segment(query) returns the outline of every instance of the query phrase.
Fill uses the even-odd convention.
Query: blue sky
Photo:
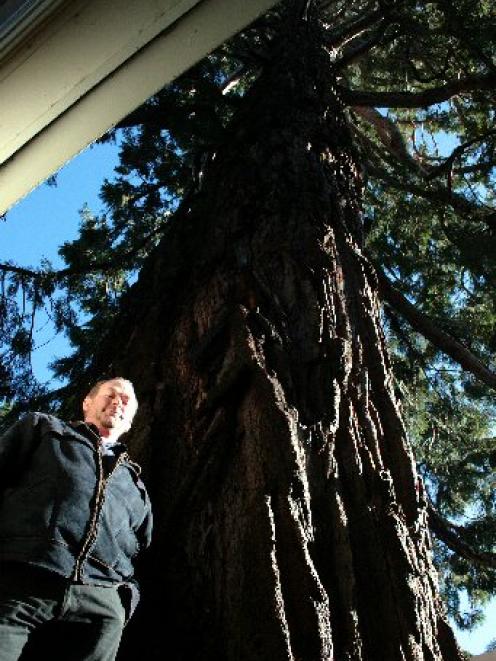
[[[88,148],[66,165],[57,175],[57,186],[53,187],[43,184],[15,206],[8,214],[5,222],[0,222],[0,261],[11,260],[24,267],[37,267],[43,257],[48,258],[56,268],[64,266],[57,254],[58,245],[75,238],[78,232],[79,211],[86,203],[95,214],[102,211],[102,204],[99,198],[99,190],[104,178],[113,178],[113,169],[118,160],[118,147],[112,143]],[[70,349],[64,337],[55,336],[46,318],[41,315],[36,328],[36,343],[41,346],[33,355],[33,365],[36,376],[42,381],[48,381],[52,376],[47,366],[55,358],[67,354]],[[486,622],[471,633],[456,631],[457,637],[463,649],[475,654],[484,652],[488,643],[496,637],[494,622],[496,618],[496,598],[486,610]]]
[[[82,152],[70,162],[57,174],[55,187],[43,184],[34,190],[7,213],[6,222],[0,222],[0,257],[1,261],[12,260],[20,266],[37,268],[42,258],[48,258],[55,268],[61,268],[65,265],[57,253],[58,247],[65,241],[77,238],[80,217],[78,212],[86,204],[95,212],[102,210],[102,204],[99,198],[100,187],[105,177],[112,178],[113,170],[118,161],[118,147],[114,144],[104,144],[91,147]],[[35,328],[35,344],[41,347],[33,353],[32,361],[35,374],[38,379],[44,382],[50,379],[52,375],[47,366],[56,357],[62,357],[71,350],[64,336],[56,336],[44,313],[40,311]]]

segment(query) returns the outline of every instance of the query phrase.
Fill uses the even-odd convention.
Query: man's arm
[[[0,438],[0,488],[13,483],[21,472],[39,437],[40,423],[41,416],[36,413],[29,413],[9,428]]]
[[[139,545],[140,550],[144,550],[150,546],[152,538],[153,520],[151,505],[149,498],[147,493],[147,511],[143,521],[138,530],[137,534]]]

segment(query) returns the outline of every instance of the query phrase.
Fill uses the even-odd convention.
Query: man
[[[41,628],[59,626],[71,629],[71,650],[59,650],[56,637],[51,650],[51,659],[72,660],[112,661],[116,656],[123,628],[137,601],[137,587],[133,577],[133,560],[139,550],[150,544],[152,521],[150,503],[146,490],[139,476],[140,468],[129,459],[125,446],[117,440],[130,427],[138,406],[132,383],[119,377],[95,384],[83,401],[84,422],[66,423],[53,416],[40,413],[29,414],[8,430],[0,439],[0,661],[14,661],[18,659],[32,632]]]

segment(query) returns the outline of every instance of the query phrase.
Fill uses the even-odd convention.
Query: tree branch
[[[409,153],[403,137],[397,125],[388,118],[379,113],[375,108],[366,106],[354,106],[353,111],[363,119],[374,127],[381,142],[387,150],[400,161],[416,171],[423,175],[425,171],[415,159]]]
[[[350,44],[343,52],[340,58],[336,60],[335,69],[341,69],[355,61],[374,47],[380,44],[385,45],[391,41],[396,37],[396,32],[392,32],[389,37],[385,37],[386,22],[382,21],[375,30],[369,30],[366,37],[353,39]],[[362,104],[358,102],[356,105],[370,105],[368,104]],[[347,101],[343,96],[343,100]]]
[[[402,343],[403,342],[406,348],[407,356],[411,362],[421,366],[425,374],[426,368],[426,360],[423,354],[413,344],[410,337],[405,329],[402,329],[399,317],[391,306],[388,306],[384,311],[386,316],[389,320],[392,329]]]
[[[239,67],[222,83],[221,87],[221,91],[222,95],[226,95],[230,91],[239,84],[245,74],[249,71],[249,67],[243,64]]]
[[[439,349],[455,361],[464,369],[470,372],[482,382],[492,388],[496,389],[496,373],[488,369],[471,351],[450,335],[439,328],[431,318],[421,312],[411,303],[405,297],[401,292],[394,287],[377,263],[376,268],[380,291],[384,299],[400,314],[408,321],[414,330],[418,332],[431,342]]]
[[[490,70],[496,73],[496,67],[491,57],[488,57],[480,47],[478,40],[479,34],[476,37],[471,30],[467,30],[467,26],[465,16],[459,14],[451,0],[437,0],[436,4],[440,7],[445,15],[445,19],[447,24],[453,32],[453,33],[468,50],[481,62]]]
[[[496,168],[496,160],[480,161],[471,165],[467,165],[459,167],[453,169],[453,173],[456,175],[472,174],[477,173],[488,174],[492,169]]]
[[[342,45],[346,40],[359,34],[370,27],[384,16],[383,10],[375,9],[354,20],[350,20],[338,25],[334,28],[329,30],[326,35],[326,45],[332,48],[336,48]]]
[[[39,279],[43,274],[43,272],[20,267],[14,264],[4,263],[0,263],[0,272],[5,273],[9,273],[24,276],[30,279]]]
[[[453,162],[459,157],[468,149],[474,145],[482,142],[489,137],[496,135],[496,130],[490,130],[480,136],[478,136],[456,147],[452,152],[442,163],[431,170],[425,177],[427,181],[431,180],[436,177],[452,170]]]
[[[367,171],[373,176],[379,179],[392,188],[419,196],[441,206],[449,205],[456,214],[466,219],[468,215],[472,220],[484,223],[493,232],[496,228],[496,210],[485,211],[479,206],[471,202],[461,194],[454,192],[446,187],[442,187],[438,185],[434,188],[427,188],[412,182],[402,182],[399,177],[394,177],[381,168],[375,166],[369,162],[366,166]]]
[[[49,279],[55,282],[59,282],[68,277],[75,276],[82,276],[97,272],[103,272],[117,268],[126,268],[126,262],[137,254],[141,250],[145,247],[148,242],[156,233],[155,232],[148,236],[136,246],[123,254],[118,265],[107,260],[90,264],[87,267],[75,268],[70,267],[56,271],[46,271],[29,269],[8,263],[0,263],[0,273],[9,274],[14,274],[26,277],[34,282],[38,282],[43,279]]]
[[[101,271],[103,272],[116,267],[122,267],[122,265],[114,265],[107,260],[103,262],[97,262],[84,268],[67,268],[56,271],[47,271],[27,269],[13,264],[5,263],[0,263],[0,272],[21,275],[35,282],[39,282],[42,278],[48,278],[57,283],[67,277],[74,276],[80,276]],[[128,254],[124,257],[128,258],[132,255]]]
[[[402,172],[394,176],[380,165],[381,160],[394,167],[380,151],[378,146],[357,127],[354,127],[357,137],[363,144],[363,148],[366,155],[363,164],[365,172],[378,179],[393,189],[416,195],[432,202],[440,207],[450,206],[458,216],[476,222],[484,223],[493,233],[496,229],[496,209],[484,208],[469,200],[463,195],[454,191],[449,187],[431,183],[426,186],[416,183],[412,180],[405,181]],[[388,119],[384,118],[384,126],[376,126],[377,131],[382,147],[398,161],[407,166],[412,173],[426,180],[428,171],[424,168],[407,153],[401,134],[390,127],[396,126]],[[369,109],[367,120],[373,123],[376,116],[383,117],[374,109]],[[364,108],[360,108],[360,113],[356,107],[355,112],[365,117]],[[448,235],[446,226],[444,228],[449,240],[454,240]],[[370,157],[375,154],[375,163]],[[399,141],[395,138],[397,132],[399,136]]]
[[[482,552],[475,549],[467,542],[463,539],[462,534],[463,528],[452,524],[438,513],[431,503],[428,507],[429,521],[429,526],[436,537],[446,544],[454,553],[470,561],[489,568],[496,568],[496,553]]]
[[[465,456],[465,457],[455,464],[455,469],[458,470],[465,468],[468,464],[472,463],[476,463],[478,459],[482,458],[485,459],[489,459],[492,461],[496,461],[496,450],[490,450],[486,448],[476,451],[472,452]],[[492,447],[495,447],[496,437],[486,439],[482,439],[482,442],[486,442],[489,446],[490,443]]]
[[[454,96],[468,92],[487,90],[493,91],[496,84],[496,74],[492,73],[484,75],[474,75],[450,81],[443,85],[416,92],[379,92],[363,90],[352,90],[341,88],[341,99],[350,106],[372,106],[378,108],[398,107],[407,108],[425,107],[446,101]]]

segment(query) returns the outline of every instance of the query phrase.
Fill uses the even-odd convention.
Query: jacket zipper
[[[108,482],[119,465],[127,455],[125,452],[120,454],[112,470],[105,479],[103,475],[103,465],[101,449],[101,438],[94,434],[97,439],[97,483],[95,501],[95,505],[92,513],[90,525],[86,536],[83,542],[80,553],[76,559],[74,570],[71,579],[75,582],[82,583],[82,567],[97,536],[97,528],[98,520],[103,504],[105,489]]]

